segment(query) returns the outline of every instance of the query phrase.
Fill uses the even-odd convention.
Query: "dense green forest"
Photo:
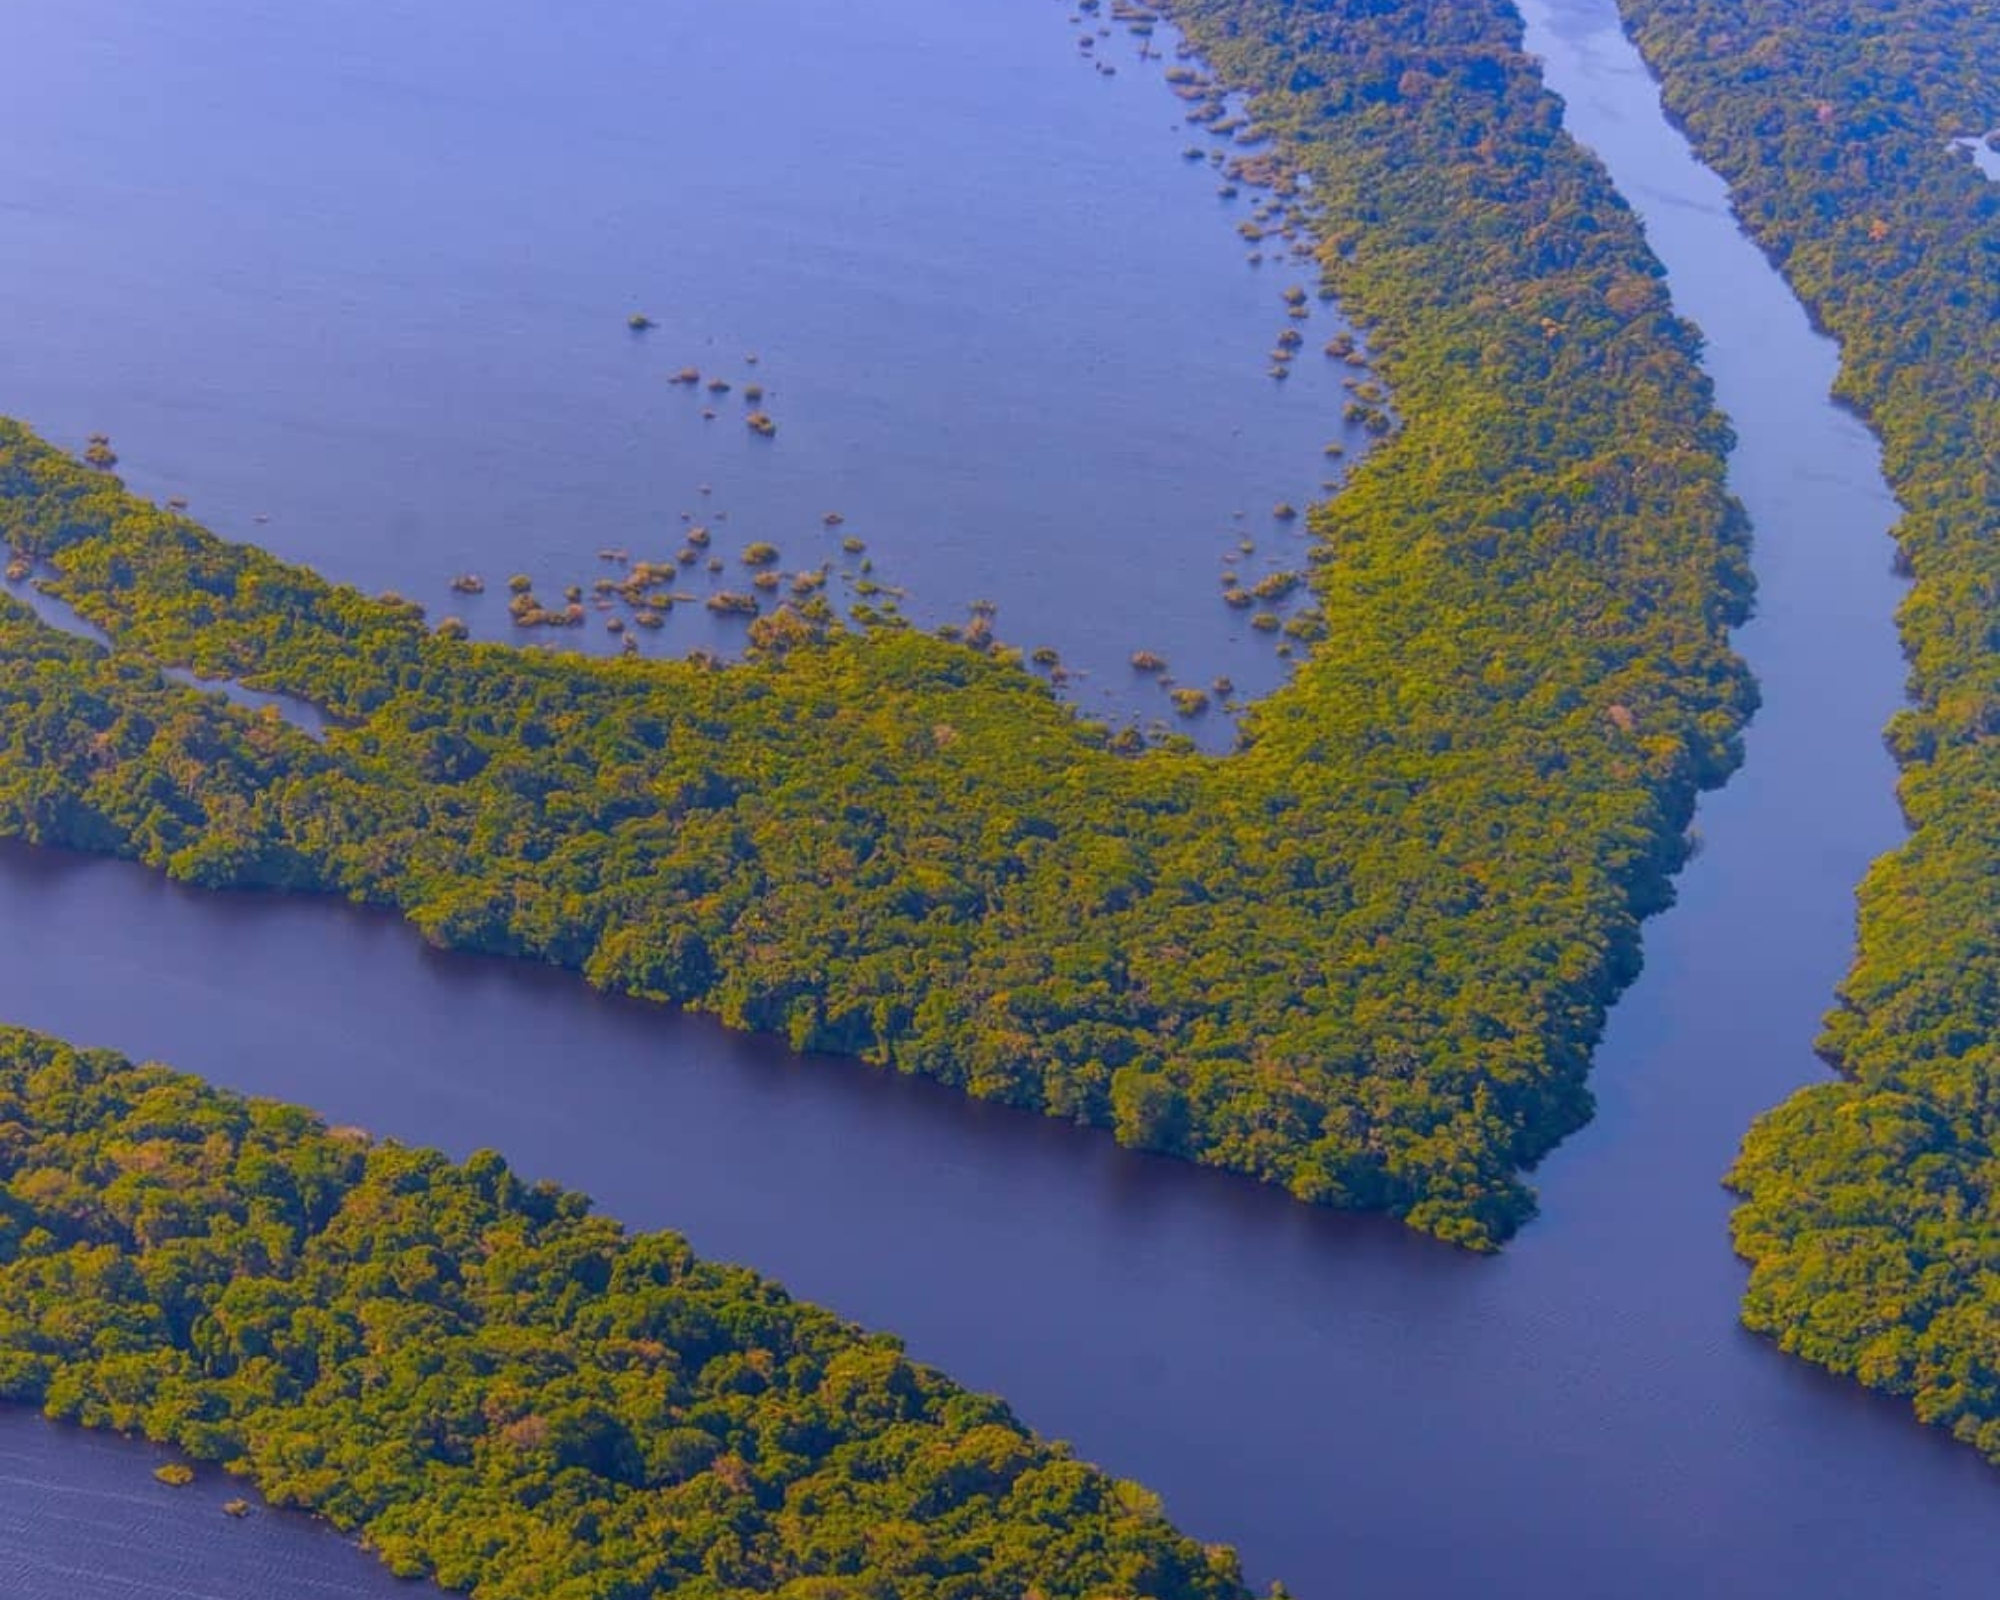
[[[0,427],[0,533],[116,645],[110,656],[54,638],[23,611],[0,612],[0,832],[137,857],[202,884],[324,891],[398,908],[439,944],[538,957],[623,989],[1115,1132],[1126,1142],[1241,1172],[1321,1204],[1388,1210],[1462,1245],[1492,1247],[1533,1211],[1521,1171],[1590,1114],[1585,1071],[1608,1004],[1639,967],[1639,918],[1666,903],[1696,791],[1730,771],[1754,693],[1725,636],[1749,599],[1743,528],[1722,480],[1729,437],[1634,219],[1597,165],[1569,141],[1508,16],[1484,0],[1383,8],[1368,1],[1190,0],[1173,8],[1225,83],[1247,87],[1277,182],[1309,175],[1327,282],[1364,327],[1401,419],[1334,501],[1312,512],[1320,638],[1290,684],[1249,714],[1245,749],[1224,760],[1163,748],[1132,756],[1008,656],[892,626],[845,626],[812,599],[757,619],[746,665],[559,658],[459,640],[394,599],[368,599],[144,503],[15,426]],[[150,663],[178,663],[312,699],[345,724],[324,743],[159,682]]]
[[[894,1339],[866,1333],[746,1270],[700,1261],[676,1235],[629,1235],[575,1194],[521,1180],[491,1152],[463,1163],[329,1128],[299,1108],[224,1095],[187,1076],[0,1029],[0,1397],[76,1423],[142,1434],[246,1475],[275,1503],[309,1509],[364,1537],[394,1569],[490,1600],[626,1600],[774,1595],[790,1600],[1007,1600],[1114,1595],[1230,1600],[1246,1594],[1233,1552],[1177,1534],[1148,1490],[1107,1476],[1026,1430],[1004,1406],[907,1359]]]
[[[2000,1460],[2000,475],[2000,190],[1946,141],[2000,124],[2000,8],[1910,0],[1788,0],[1783,6],[1715,0],[1624,0],[1641,47],[1664,78],[1667,104],[1730,183],[1742,217],[1843,348],[1839,394],[1865,413],[1884,441],[1886,470],[1905,511],[1896,533],[1914,584],[1901,614],[1914,702],[1890,727],[1912,838],[1873,868],[1860,892],[1860,949],[1821,1044],[1846,1081],[1807,1089],[1754,1128],[1731,1180],[1747,1198],[1736,1219],[1736,1243],[1753,1264],[1744,1318],[1794,1353],[1913,1400],[1918,1411]]]

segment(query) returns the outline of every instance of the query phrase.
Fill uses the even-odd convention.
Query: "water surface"
[[[228,1517],[221,1507],[246,1491],[216,1471],[205,1471],[188,1488],[168,1488],[150,1475],[169,1456],[119,1439],[50,1425],[30,1414],[0,1407],[0,1592],[10,1600],[335,1600],[416,1599],[436,1591],[396,1581],[372,1556],[307,1518],[260,1509],[243,1518]]]
[[[691,525],[713,533],[665,629],[633,633],[647,651],[738,648],[743,628],[699,603],[719,585],[748,586],[734,554],[753,539],[777,544],[787,573],[833,563],[835,603],[854,602],[863,559],[924,625],[963,620],[972,601],[996,601],[1002,639],[1063,654],[1084,707],[1159,717],[1167,697],[1127,665],[1134,649],[1165,653],[1184,684],[1227,675],[1250,697],[1283,680],[1275,645],[1219,600],[1225,559],[1245,575],[1303,563],[1303,527],[1273,520],[1276,501],[1307,503],[1338,465],[1321,446],[1363,438],[1338,420],[1347,370],[1318,353],[1339,324],[1317,305],[1293,379],[1267,376],[1298,264],[1250,265],[1236,230],[1256,196],[1225,200],[1163,77],[1120,29],[1094,51],[1123,69],[1106,78],[1083,56],[1059,6],[1020,0],[546,4],[539,0],[324,0],[274,7],[251,0],[15,0],[0,61],[1,407],[77,449],[93,430],[112,434],[131,485],[368,591],[394,589],[489,636],[511,636],[506,578],[529,575],[545,604],[611,575],[600,549],[671,561]],[[536,632],[537,641],[614,648],[595,610],[582,629]],[[747,383],[766,384],[776,440],[745,429]],[[734,385],[726,397],[669,381],[686,364]],[[487,582],[479,597],[448,589],[465,572]],[[1227,742],[1219,713],[1195,730]]]
[[[1867,433],[1826,401],[1835,356],[1730,220],[1721,185],[1688,158],[1604,0],[1535,0],[1530,33],[1579,135],[1603,153],[1670,267],[1677,304],[1705,327],[1710,367],[1742,438],[1733,477],[1758,526],[1759,617],[1741,635],[1766,694],[1742,774],[1700,813],[1706,848],[1682,878],[1680,906],[1647,928],[1647,972],[1616,1010],[1595,1078],[1602,1113],[1539,1173],[1546,1213],[1499,1260],[1472,1260],[1386,1226],[1310,1211],[1234,1180],[1118,1150],[1108,1140],[587,992],[558,973],[427,952],[399,924],[326,904],[195,895],[118,864],[0,850],[0,1017],[200,1068],[221,1083],[316,1104],[337,1120],[455,1150],[496,1145],[526,1171],[584,1187],[633,1224],[678,1226],[706,1253],[749,1261],[849,1315],[906,1333],[915,1354],[1011,1398],[1028,1421],[1164,1492],[1171,1514],[1199,1537],[1236,1543],[1258,1580],[1281,1577],[1298,1593],[1678,1600],[1694,1595],[1985,1597],[2000,1566],[2000,1478],[1903,1409],[1793,1363],[1740,1331],[1720,1175],[1754,1114],[1820,1074],[1809,1041],[1851,950],[1852,884],[1899,832],[1879,730],[1899,699],[1886,495]],[[1161,295],[1212,291],[1175,267]]]

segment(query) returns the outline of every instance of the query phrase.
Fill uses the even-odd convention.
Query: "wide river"
[[[327,905],[195,895],[120,864],[0,851],[0,1018],[170,1061],[409,1140],[504,1149],[521,1169],[584,1187],[631,1224],[680,1228],[705,1252],[755,1263],[803,1294],[906,1335],[915,1354],[1011,1398],[1028,1421],[1160,1490],[1187,1529],[1240,1547],[1253,1575],[1313,1596],[1987,1596],[2000,1564],[2000,1478],[1902,1409],[1816,1374],[1739,1331],[1721,1174],[1750,1118],[1820,1072],[1809,1045],[1850,949],[1853,883],[1899,832],[1878,732],[1899,697],[1886,496],[1867,433],[1826,401],[1835,355],[1730,220],[1721,188],[1669,129],[1606,0],[1532,0],[1529,43],[1647,225],[1741,435],[1734,480],[1758,527],[1759,616],[1740,636],[1766,693],[1742,774],[1701,809],[1704,850],[1682,878],[1680,905],[1647,928],[1647,972],[1617,1008],[1596,1071],[1601,1114],[1539,1173],[1545,1214],[1498,1260],[1474,1260],[1384,1226],[1311,1211],[1234,1181],[1120,1151],[1104,1139],[591,994],[558,973],[427,952],[396,922]],[[175,1580],[142,1590],[238,1600],[283,1593],[386,1591],[318,1530],[277,1517],[229,1524],[197,1488],[180,1523],[161,1520],[144,1451],[75,1440],[20,1418],[0,1429],[0,1585],[36,1600],[138,1593],[114,1553],[142,1541]],[[1103,107],[1141,82],[1130,68],[1116,79],[1076,78],[1062,112],[1076,163],[1036,177],[1050,209],[1098,216]],[[1160,291],[1105,347],[1178,341],[1159,308],[1234,292],[1230,272],[1135,257],[1118,281]],[[1069,52],[1040,6],[967,2],[923,13],[1025,75],[1018,35]],[[799,110],[774,92],[721,125],[689,121],[690,139],[758,138]],[[981,102],[994,144],[1039,149],[1048,136],[1011,90]],[[433,114],[519,118],[523,158],[548,163],[534,107],[466,102],[460,90]],[[592,483],[601,464],[551,451],[526,475],[557,492]],[[970,405],[1005,373],[970,366],[938,375],[937,407]],[[24,8],[53,39],[113,8],[91,1]],[[516,185],[488,173],[480,204],[437,190],[471,228]],[[976,58],[933,87],[940,103],[991,90]],[[927,228],[904,238],[917,277],[956,248]],[[46,95],[40,112],[72,130],[118,120]],[[654,65],[647,93],[698,95],[700,73]],[[774,57],[820,12],[797,4],[768,26]],[[582,174],[630,152],[585,141],[567,157]],[[409,396],[389,393],[367,427],[403,431]],[[525,336],[547,306],[510,307],[498,342]],[[141,276],[154,240],[136,225],[121,270]],[[1090,474],[1036,481],[1030,500],[1068,497]],[[389,474],[361,498],[387,513],[406,483]],[[493,28],[517,42],[532,6],[508,3]],[[862,8],[844,8],[811,37],[831,49]],[[507,247],[524,255],[568,245],[522,227]],[[235,444],[208,437],[198,477],[219,473]],[[192,400],[175,447],[192,452],[206,401]],[[32,396],[84,379],[25,371]],[[353,437],[322,441],[335,468],[353,466]],[[357,572],[375,557],[343,546],[322,555]],[[260,194],[315,176],[259,171]],[[1224,477],[1256,467],[1215,440]],[[255,418],[226,408],[207,416],[224,433]],[[769,251],[780,251],[790,219],[774,203]],[[985,199],[968,188],[955,201],[971,226]],[[938,271],[939,315],[954,307],[951,273]],[[274,403],[304,405],[273,369]],[[428,94],[413,67],[396,96]]]

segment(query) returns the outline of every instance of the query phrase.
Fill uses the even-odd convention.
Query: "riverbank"
[[[0,1029],[0,1105],[8,1131],[0,1276],[10,1317],[0,1332],[0,1398],[92,1427],[142,1433],[201,1461],[230,1464],[277,1504],[313,1512],[367,1541],[394,1573],[506,1600],[575,1592],[639,1596],[695,1586],[724,1598],[839,1585],[945,1600],[971,1580],[1054,1596],[1090,1596],[1127,1581],[1170,1600],[1248,1600],[1233,1553],[1180,1536],[1141,1486],[1113,1481],[1021,1427],[1004,1407],[907,1360],[894,1340],[854,1328],[745,1271],[701,1262],[676,1235],[630,1235],[576,1194],[523,1182],[491,1151],[456,1167],[435,1153],[377,1144],[292,1106],[237,1100],[186,1077]],[[196,1475],[169,1464],[161,1481],[186,1488]]]
[[[434,635],[407,602],[369,599],[145,505],[8,428],[3,473],[15,550],[57,570],[61,595],[129,652],[309,699],[353,726],[310,755],[277,738],[168,805],[149,773],[163,754],[128,740],[115,779],[79,746],[36,772],[68,787],[17,832],[133,854],[205,884],[321,889],[399,908],[437,943],[537,957],[625,990],[1113,1132],[1124,1142],[1240,1172],[1318,1204],[1389,1211],[1455,1244],[1492,1249],[1533,1213],[1523,1172],[1589,1116],[1588,1062],[1608,1005],[1639,969],[1639,920],[1668,902],[1696,792],[1730,772],[1753,691],[1725,636],[1748,602],[1741,516],[1723,489],[1724,427],[1638,231],[1600,171],[1551,131],[1551,104],[1499,18],[1461,0],[1462,39],[1430,45],[1407,15],[1366,21],[1382,48],[1415,52],[1429,91],[1376,99],[1372,65],[1300,33],[1279,57],[1224,38],[1215,7],[1184,18],[1229,83],[1266,85],[1267,159],[1308,179],[1330,287],[1366,329],[1401,422],[1313,518],[1313,591],[1326,631],[1293,678],[1248,715],[1248,749],[1224,762],[1160,751],[1131,761],[1012,661],[889,627],[843,632],[802,603],[749,667],[555,660]],[[1321,81],[1279,92],[1302,61]]]
[[[108,431],[134,491],[371,594],[394,590],[485,639],[611,653],[740,655],[745,622],[705,607],[712,576],[698,562],[660,629],[595,607],[605,547],[671,563],[691,526],[708,528],[740,591],[737,551],[760,539],[781,549],[786,583],[831,564],[830,600],[895,608],[916,627],[969,626],[977,602],[1006,643],[1058,653],[1066,696],[1089,715],[1230,748],[1236,728],[1224,700],[1261,698],[1289,675],[1282,643],[1222,599],[1223,568],[1250,584],[1304,566],[1305,529],[1268,516],[1277,501],[1306,505],[1369,438],[1340,419],[1349,367],[1319,354],[1342,318],[1315,298],[1306,352],[1283,383],[1266,373],[1297,270],[1272,252],[1253,268],[1236,230],[1261,204],[1184,155],[1183,105],[1131,40],[1104,43],[1111,79],[1092,72],[1054,5],[881,0],[863,16],[834,18],[812,0],[774,0],[755,13],[671,13],[617,0],[583,20],[511,0],[503,30],[472,0],[368,17],[327,7],[278,22],[229,0],[171,14],[138,0],[24,0],[0,81],[0,209],[18,221],[0,254],[0,295],[20,311],[0,364],[0,409],[60,441]],[[508,579],[519,573],[554,613],[581,587],[582,623],[525,632],[510,617]],[[1212,692],[1206,716],[1177,716],[1166,689],[1127,666],[1140,648],[1169,654],[1177,682]],[[551,149],[522,125],[527,105],[536,125],[570,130],[577,154]],[[767,442],[745,426],[758,407],[782,426]],[[109,120],[79,110],[96,97],[133,109]]]
[[[189,1489],[174,1489],[155,1480],[151,1468],[171,1454],[90,1430],[56,1425],[18,1407],[0,1405],[0,1571],[10,1600],[107,1600],[135,1594],[183,1593],[256,1599],[308,1589],[321,1600],[389,1600],[427,1592],[394,1578],[374,1558],[322,1524],[300,1515],[259,1508],[246,1518],[230,1518],[221,1508],[243,1492],[241,1486],[217,1473],[205,1474]]]
[[[1913,586],[1901,614],[1911,702],[1888,723],[1910,840],[1872,866],[1860,890],[1860,946],[1820,1045],[1845,1082],[1813,1086],[1761,1120],[1730,1176],[1746,1200],[1734,1223],[1737,1248],[1753,1263],[1743,1319],[1790,1352],[1913,1402],[1917,1412],[2000,1461],[2000,1375],[1988,1339],[2000,1237],[1990,1220],[2000,1125],[1989,1105],[2000,1078],[2000,806],[2000,653],[1991,626],[2000,585],[2000,506],[1991,477],[2000,442],[2000,317],[1993,302],[1993,263],[2000,248],[2000,196],[1948,143],[1986,129],[1999,94],[2000,20],[1975,8],[1937,18],[1917,6],[1887,5],[1850,30],[1843,8],[1808,6],[1818,47],[1794,57],[1758,19],[1725,19],[1700,0],[1630,0],[1636,39],[1662,77],[1668,104],[1731,184],[1738,212],[1844,351],[1837,392],[1876,429],[1903,512],[1895,531]],[[1930,52],[1940,29],[1951,57],[1983,68],[1965,75],[1935,70]],[[1777,125],[1762,121],[1774,95],[1789,109]],[[1766,70],[1747,81],[1742,62],[1755,57]]]

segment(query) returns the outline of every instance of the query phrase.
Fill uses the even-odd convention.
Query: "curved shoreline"
[[[439,1152],[379,1143],[291,1105],[238,1099],[184,1075],[0,1028],[0,1096],[11,1132],[0,1166],[10,1180],[0,1262],[11,1317],[0,1338],[0,1396],[92,1427],[145,1434],[250,1479],[274,1504],[307,1508],[366,1540],[392,1572],[503,1600],[539,1600],[555,1591],[647,1596],[690,1587],[731,1598],[861,1585],[944,1600],[972,1581],[1082,1600],[1136,1573],[1162,1600],[1251,1600],[1233,1551],[1198,1544],[1166,1521],[1156,1495],[1078,1461],[1067,1446],[1033,1435],[1004,1405],[907,1358],[899,1341],[843,1320],[745,1269],[700,1260],[679,1234],[630,1232],[580,1194],[522,1180],[491,1150],[456,1165]],[[176,1462],[155,1475],[185,1489],[196,1473]],[[95,1195],[80,1215],[63,1178]],[[95,1186],[106,1163],[124,1167],[124,1182]]]
[[[598,15],[568,27],[527,6],[501,35],[473,38],[473,6],[370,17],[321,6],[284,29],[238,9],[158,16],[137,0],[25,0],[19,52],[0,72],[0,129],[21,145],[7,192],[29,198],[0,278],[24,309],[0,405],[56,441],[115,434],[136,490],[372,593],[401,592],[492,642],[516,641],[505,580],[526,573],[558,612],[566,584],[585,589],[582,626],[526,636],[591,651],[741,653],[744,623],[700,604],[710,575],[696,564],[693,603],[616,636],[589,608],[600,548],[672,559],[679,515],[778,543],[788,578],[832,564],[828,595],[844,610],[862,581],[920,626],[965,625],[976,597],[998,602],[1000,636],[1028,651],[1055,646],[1085,713],[1227,745],[1223,715],[1184,719],[1126,657],[1175,638],[1173,669],[1187,686],[1227,677],[1246,700],[1283,680],[1282,634],[1257,631],[1215,591],[1215,567],[1233,556],[1246,580],[1303,565],[1303,529],[1266,522],[1264,507],[1310,499],[1339,426],[1341,367],[1313,358],[1279,386],[1258,357],[1283,320],[1284,266],[1247,267],[1231,226],[1257,199],[1219,200],[1210,171],[1181,161],[1180,105],[1121,41],[1110,82],[1078,62],[1061,11],[1011,4],[949,14],[923,0],[894,0],[838,24],[804,0],[779,0],[760,16]],[[137,118],[72,118],[78,80],[128,104],[170,99],[186,111],[148,141]],[[518,134],[503,102],[532,103],[599,153],[573,162]],[[783,437],[755,442],[738,415],[750,384],[766,385]],[[682,362],[735,384],[727,401],[670,380]],[[850,561],[821,522],[832,508],[868,550]],[[726,124],[761,102],[731,139],[683,141],[688,127]],[[361,113],[369,138],[344,138],[313,112]],[[484,597],[451,592],[451,575],[484,577]],[[629,334],[627,314],[651,309],[654,328]]]
[[[166,1447],[104,1431],[57,1423],[11,1404],[0,1404],[0,1479],[10,1491],[0,1517],[0,1566],[10,1583],[10,1600],[110,1600],[176,1583],[182,1574],[199,1573],[206,1593],[255,1600],[286,1592],[303,1577],[319,1600],[390,1600],[439,1591],[395,1578],[364,1548],[319,1516],[260,1503],[246,1520],[230,1517],[220,1507],[243,1491],[218,1471],[205,1471],[189,1489],[169,1488],[148,1469],[175,1458]]]
[[[228,1082],[318,1104],[420,1141],[493,1141],[548,1174],[600,1191],[632,1219],[689,1226],[710,1253],[754,1259],[847,1313],[908,1332],[914,1350],[1014,1397],[1027,1414],[1162,1488],[1180,1518],[1313,1592],[1602,1594],[1657,1600],[1736,1590],[1875,1600],[1887,1593],[1980,1597],[2000,1560],[1991,1478],[1970,1454],[1909,1425],[1905,1411],[1793,1365],[1733,1326],[1741,1274],[1725,1247],[1727,1201],[1713,1183],[1751,1113],[1817,1071],[1803,1050],[1843,950],[1852,871],[1895,826],[1871,695],[1895,696],[1898,657],[1881,615],[1885,570],[1847,434],[1833,429],[1816,478],[1751,445],[1827,415],[1791,388],[1733,459],[1787,514],[1758,516],[1763,613],[1746,630],[1773,694],[1749,735],[1750,766],[1701,806],[1710,848],[1680,878],[1680,905],[1646,927],[1648,972],[1615,1009],[1595,1077],[1600,1115],[1541,1168],[1547,1212],[1503,1257],[1475,1263],[1405,1236],[1115,1150],[1105,1141],[964,1104],[934,1086],[801,1068],[767,1042],[668,1025],[547,974],[419,953],[386,925],[319,905],[200,896],[118,863],[19,854],[6,887],[33,926],[0,967],[15,1012],[137,1051],[211,1060]],[[1754,374],[1769,364],[1760,302],[1739,291],[1708,357]],[[1767,913],[1798,884],[1823,911],[1802,931]],[[1827,719],[1825,750],[1854,783],[1819,783],[1821,747],[1794,742]],[[1731,286],[1767,289],[1751,254]]]
[[[1996,507],[1991,464],[2000,415],[2000,335],[1991,292],[2000,213],[1985,167],[1969,171],[1942,136],[1991,120],[2000,25],[1978,8],[1935,17],[1895,4],[1870,13],[1853,34],[1835,30],[1813,62],[1783,61],[1771,79],[1788,90],[1786,118],[1769,126],[1745,114],[1771,87],[1745,84],[1737,61],[1719,53],[1702,0],[1627,0],[1636,35],[1695,140],[1725,169],[1801,297],[1842,340],[1838,391],[1883,441],[1886,469],[1899,494],[1899,559],[1916,580],[1900,612],[1907,700],[1887,722],[1906,834],[1860,883],[1858,945],[1820,1039],[1820,1055],[1841,1074],[1768,1109],[1747,1136],[1729,1179],[1741,1195],[1733,1238],[1753,1267],[1741,1310],[1745,1324],[1792,1354],[1912,1402],[1917,1413],[2000,1462],[2000,1398],[1984,1328],[1992,1316],[1991,1170],[2000,1133],[1988,1108],[1997,1075],[1994,926],[2000,925],[2000,842],[1992,797],[2000,790],[2000,716],[1992,625]],[[1986,69],[1954,78],[1909,55],[1910,38],[1935,31],[1958,57]]]
[[[1103,1128],[1128,1143],[1239,1171],[1320,1204],[1388,1212],[1465,1247],[1492,1249],[1534,1210],[1522,1173],[1589,1116],[1588,1059],[1610,1001],[1639,970],[1639,918],[1669,903],[1695,795],[1731,770],[1753,690],[1725,635],[1748,601],[1740,515],[1723,490],[1723,426],[1639,233],[1601,173],[1549,128],[1552,106],[1501,19],[1461,0],[1466,39],[1425,47],[1402,14],[1373,19],[1386,47],[1431,49],[1425,94],[1373,101],[1369,66],[1301,37],[1323,86],[1260,99],[1266,129],[1311,174],[1334,290],[1374,339],[1404,424],[1314,516],[1317,594],[1334,625],[1290,683],[1255,707],[1245,752],[1219,763],[1161,753],[1125,763],[1009,663],[895,632],[781,634],[750,668],[560,663],[429,636],[408,606],[372,601],[117,495],[9,429],[7,486],[34,514],[13,530],[22,550],[62,570],[66,596],[124,646],[316,701],[356,724],[314,758],[251,749],[216,780],[223,827],[204,817],[91,819],[83,833],[200,882],[331,889],[403,910],[434,942],[535,956],[613,986]],[[1228,78],[1278,77],[1211,26],[1217,14],[1255,19],[1264,0],[1230,0],[1182,18]],[[269,804],[260,766],[285,774],[287,801]],[[828,861],[868,864],[851,891]],[[1320,115],[1344,91],[1354,117]]]

